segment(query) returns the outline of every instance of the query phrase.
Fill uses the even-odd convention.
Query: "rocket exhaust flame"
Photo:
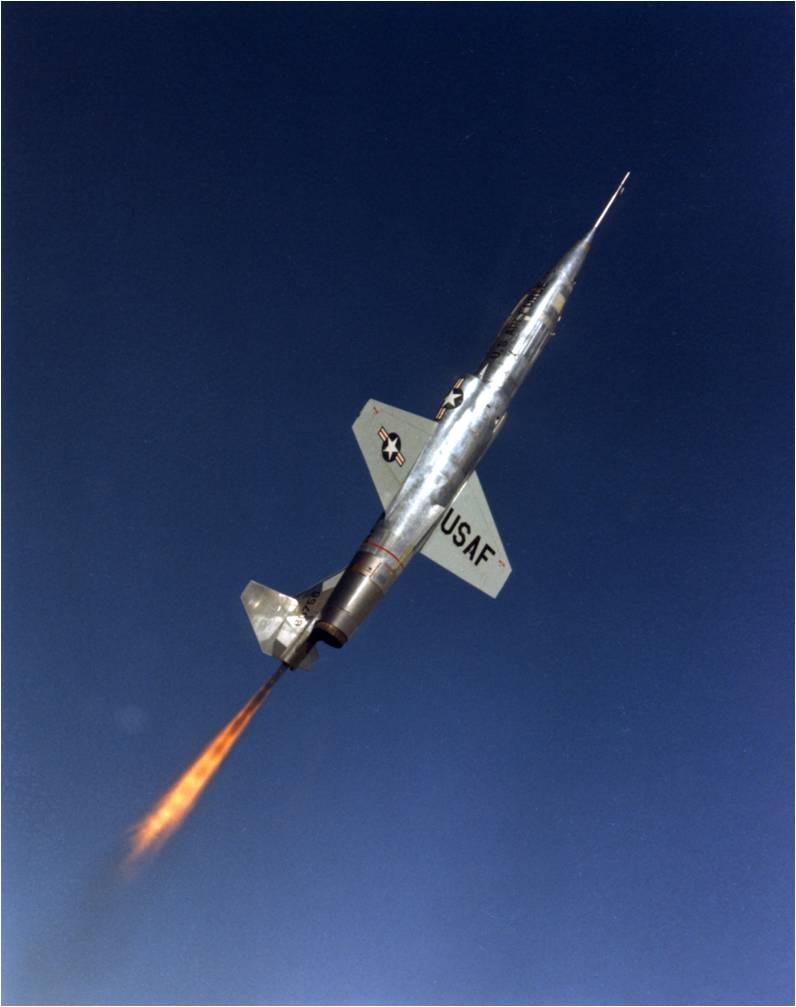
[[[144,853],[156,853],[184,821],[208,783],[287,667],[284,663],[269,678],[251,698],[240,711],[219,733],[192,764],[154,806],[150,813],[130,829],[130,849],[124,863],[129,870]]]

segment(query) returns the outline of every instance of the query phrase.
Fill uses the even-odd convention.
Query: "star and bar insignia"
[[[451,389],[443,400],[439,409],[435,417],[435,421],[440,421],[444,416],[446,412],[460,405],[463,400],[463,394],[461,387],[465,378],[459,378],[454,384]]]
[[[400,436],[396,433],[388,433],[383,426],[378,429],[378,434],[383,443],[381,451],[382,457],[388,464],[396,460],[400,467],[405,464],[406,458],[401,452],[401,441]]]

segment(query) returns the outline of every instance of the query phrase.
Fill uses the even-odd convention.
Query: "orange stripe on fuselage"
[[[392,552],[381,544],[366,539],[363,544],[376,548],[386,553],[392,558],[401,566],[403,566],[402,560]]]

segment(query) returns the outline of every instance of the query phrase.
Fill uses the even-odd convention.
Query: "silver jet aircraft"
[[[293,598],[252,581],[242,593],[243,604],[263,652],[279,659],[285,667],[309,669],[317,658],[318,641],[340,649],[380,601],[418,551],[492,597],[496,597],[512,571],[475,469],[503,426],[511,400],[554,331],[600,223],[625,184],[628,172],[587,234],[569,250],[555,266],[523,296],[508,317],[478,370],[458,378],[445,396],[433,421],[370,399],[352,426],[384,510],[346,568]]]

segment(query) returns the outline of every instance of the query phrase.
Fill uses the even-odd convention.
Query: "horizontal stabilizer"
[[[387,508],[392,501],[416,460],[437,427],[434,421],[371,399],[365,404],[353,426],[355,436],[363,455],[383,508]]]
[[[473,472],[422,548],[422,554],[493,598],[497,596],[512,571],[505,550],[477,475]]]

